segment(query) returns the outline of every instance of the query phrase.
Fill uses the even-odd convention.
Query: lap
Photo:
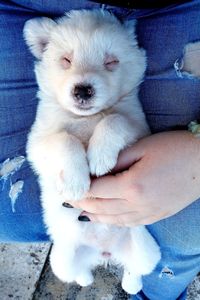
[[[141,92],[141,99],[153,132],[167,130],[178,124],[185,124],[198,116],[200,109],[200,81],[196,79],[182,78],[178,77],[173,66],[176,59],[182,56],[184,46],[189,42],[200,39],[200,25],[199,10],[190,6],[187,11],[182,8],[176,8],[169,10],[155,11],[139,10],[131,11],[118,9],[108,6],[106,7],[123,18],[127,19],[138,18],[137,31],[140,45],[147,50],[148,62],[148,68],[145,80],[142,85]],[[84,8],[101,7],[97,4],[92,4],[86,1],[53,1],[54,4],[42,5],[40,1],[15,1],[8,5],[0,0],[0,8],[3,12],[0,21],[0,42],[1,46],[0,61],[1,65],[0,76],[0,162],[19,157],[25,156],[25,147],[28,133],[34,120],[37,104],[36,92],[37,88],[33,71],[33,59],[23,40],[22,32],[25,21],[31,18],[46,15],[57,17],[65,11],[74,8]],[[39,197],[39,189],[36,178],[26,161],[19,169],[8,176],[6,180],[1,177],[0,198],[1,219],[0,224],[0,240],[31,241],[48,240],[42,220],[42,215]],[[19,181],[23,182],[22,190],[14,201],[11,195],[11,187]],[[188,207],[185,211],[185,219],[182,219],[183,224],[187,224],[192,215]],[[167,228],[171,223],[163,223]],[[200,6],[199,1],[195,1],[196,5]],[[69,2],[74,4],[69,7]],[[177,216],[174,217],[175,223]],[[182,237],[186,238],[186,234]]]

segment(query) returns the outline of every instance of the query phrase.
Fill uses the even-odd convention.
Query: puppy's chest
[[[89,141],[97,125],[103,118],[104,117],[103,114],[98,114],[96,115],[91,117],[87,117],[73,120],[67,121],[65,125],[66,131],[70,134],[77,137],[84,145],[85,146],[87,147]]]

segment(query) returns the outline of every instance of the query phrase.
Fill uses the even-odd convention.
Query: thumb
[[[144,155],[144,149],[138,141],[137,143],[121,151],[118,157],[118,160],[116,165],[112,171],[112,173],[116,173],[127,169],[132,165],[140,160]]]
[[[116,166],[114,168],[110,174],[98,178],[94,178],[91,183],[90,190],[86,197],[107,198],[114,198],[121,199],[123,198],[124,190],[126,190],[127,181],[126,174],[122,172],[127,169],[132,165],[140,160],[144,155],[144,151],[145,147],[143,146],[141,142],[137,142],[132,146],[120,152]],[[117,173],[118,177],[114,175]]]

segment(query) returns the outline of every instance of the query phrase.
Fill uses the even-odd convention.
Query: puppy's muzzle
[[[73,97],[77,103],[78,104],[82,105],[87,104],[91,100],[95,93],[94,89],[91,85],[87,84],[87,85],[82,84],[78,84],[77,86],[76,84],[72,92],[73,96]]]

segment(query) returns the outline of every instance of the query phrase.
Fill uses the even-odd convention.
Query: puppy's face
[[[60,19],[55,22],[47,18],[34,19],[27,22],[25,26],[24,33],[27,42],[32,52],[39,60],[36,65],[36,71],[37,79],[40,89],[43,93],[59,102],[64,109],[72,112],[77,115],[81,115],[85,116],[94,114],[110,107],[138,86],[142,79],[146,64],[144,51],[138,49],[134,34],[134,24],[128,28],[107,12],[97,11],[84,11],[73,11],[67,16]]]

